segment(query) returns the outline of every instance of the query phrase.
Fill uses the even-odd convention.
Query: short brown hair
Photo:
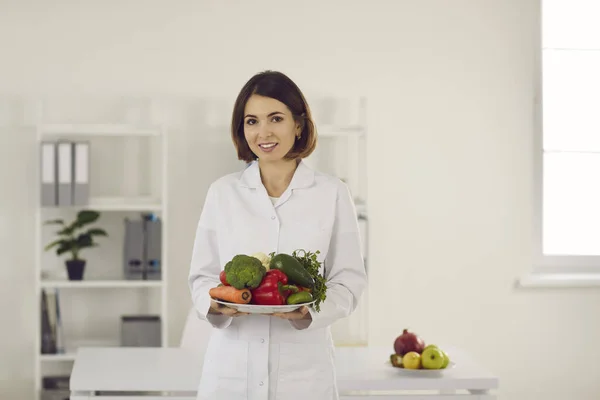
[[[300,136],[290,151],[284,158],[289,159],[306,158],[313,152],[316,146],[316,131],[309,106],[302,92],[291,79],[281,72],[267,70],[254,75],[243,87],[238,95],[233,108],[231,124],[231,137],[236,148],[239,160],[250,162],[258,157],[252,152],[245,138],[243,124],[245,107],[248,100],[253,94],[273,98],[285,104],[291,112],[295,120],[302,128]]]

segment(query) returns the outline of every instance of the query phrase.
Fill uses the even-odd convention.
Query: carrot
[[[209,295],[214,298],[217,299],[234,303],[243,304],[248,304],[251,300],[252,296],[250,290],[246,288],[240,290],[235,288],[231,286],[221,286],[217,287],[214,287],[209,290]]]

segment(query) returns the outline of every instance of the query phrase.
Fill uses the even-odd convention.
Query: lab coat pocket
[[[277,398],[296,399],[295,395],[300,399],[328,400],[336,398],[334,364],[331,351],[327,344],[311,343],[280,343],[278,379],[277,386]]]
[[[229,339],[220,339],[210,343],[206,353],[202,377],[202,382],[199,389],[199,399],[226,399],[231,400],[242,399],[246,399],[247,384],[248,350],[248,343],[245,341]]]

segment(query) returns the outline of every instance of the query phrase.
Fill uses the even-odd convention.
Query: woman
[[[330,325],[337,320],[348,316],[354,311],[367,282],[361,250],[357,217],[349,190],[341,180],[310,169],[302,160],[316,148],[316,134],[309,108],[301,91],[287,76],[278,72],[267,71],[256,75],[249,80],[238,95],[232,115],[231,134],[239,159],[250,163],[243,171],[224,176],[210,185],[197,228],[189,277],[189,284],[195,309],[199,317],[214,326],[205,356],[197,399],[244,399],[323,400],[338,399]],[[219,284],[219,275],[225,264],[237,254],[272,253],[291,253],[299,248],[313,253],[319,250],[327,283],[326,299],[320,304],[320,311],[305,307],[295,312],[267,315],[243,315],[228,307],[220,306],[209,297],[209,289]]]

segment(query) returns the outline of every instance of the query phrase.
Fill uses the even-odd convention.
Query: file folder
[[[73,170],[72,143],[64,141],[57,142],[58,166],[58,206],[70,206],[73,204],[72,197]]]
[[[89,142],[74,142],[73,145],[73,198],[72,200],[74,205],[87,205],[89,200]]]
[[[144,234],[142,221],[134,220],[127,218],[124,221],[124,228],[125,232],[124,239],[123,259],[124,267],[124,274],[126,279],[139,279],[141,278],[144,265]]]
[[[41,161],[40,165],[41,171],[40,170],[41,178],[41,206],[47,207],[50,206],[52,207],[57,205],[57,173],[56,146],[54,142],[41,142]]]
[[[124,245],[123,252],[124,274],[126,279],[137,279],[160,280],[162,276],[162,221],[158,218],[145,216],[140,220],[133,220],[128,218],[124,219],[125,229]]]
[[[153,279],[160,280],[162,275],[162,223],[161,219],[157,218],[147,222],[146,233],[147,243],[146,254],[146,258],[148,273],[148,279],[152,280]]]

